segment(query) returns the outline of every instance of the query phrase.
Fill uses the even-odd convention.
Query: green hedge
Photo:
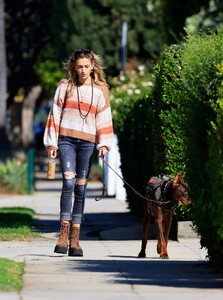
[[[181,206],[176,213],[181,217],[189,217],[193,220],[197,231],[201,237],[201,245],[207,248],[210,259],[218,266],[223,266],[223,150],[223,54],[222,46],[223,42],[223,33],[216,34],[203,34],[189,35],[180,45],[173,45],[165,50],[159,63],[154,67],[155,81],[154,87],[141,88],[141,92],[136,96],[129,96],[125,87],[121,92],[116,89],[113,94],[115,99],[113,103],[115,128],[119,139],[123,175],[128,182],[135,183],[136,189],[143,191],[149,176],[163,172],[170,176],[180,171],[186,178],[191,188],[191,197],[194,203],[193,207],[188,209]],[[140,200],[127,191],[128,201],[133,212],[139,216],[142,210]]]
[[[156,108],[152,100],[152,88],[147,86],[148,82],[144,76],[135,77],[133,74],[130,81],[127,79],[121,86],[113,90],[112,94],[114,98],[112,102],[114,125],[116,134],[118,135],[119,146],[121,155],[121,167],[125,180],[136,189],[136,190],[144,195],[146,185],[148,180],[148,176],[152,176],[155,172],[154,167],[154,150],[156,146],[155,138],[154,125],[156,112]],[[126,188],[129,207],[140,219],[142,215],[143,199],[139,198],[128,186]]]
[[[201,237],[201,245],[207,248],[210,259],[215,261],[216,265],[223,264],[223,175],[223,167],[222,147],[223,143],[222,128],[222,93],[223,75],[222,71],[223,53],[222,49],[223,35],[219,33],[218,35],[214,34],[206,35],[192,35],[181,45],[168,49],[161,64],[170,65],[170,69],[166,68],[164,72],[158,72],[156,76],[161,76],[163,84],[160,89],[161,99],[167,106],[161,110],[161,118],[163,126],[163,137],[165,145],[166,161],[166,171],[172,173],[179,171],[183,172],[187,179],[191,188],[191,196],[194,202],[194,206],[192,210],[192,217],[196,226],[197,231]],[[176,70],[171,74],[169,70]]]

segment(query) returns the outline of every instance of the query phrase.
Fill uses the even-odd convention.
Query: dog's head
[[[182,174],[178,174],[173,178],[172,183],[173,190],[174,196],[174,198],[181,202],[182,204],[187,205],[191,204],[192,202],[189,198],[189,186],[182,176],[180,175]]]

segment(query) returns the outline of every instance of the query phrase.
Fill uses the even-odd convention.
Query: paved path
[[[93,199],[95,195],[100,195],[100,188],[94,184],[89,184],[84,221],[81,233],[81,245],[84,251],[84,256],[75,258],[53,253],[59,228],[58,217],[59,208],[60,182],[56,180],[52,181],[37,180],[37,191],[34,195],[18,196],[0,196],[0,206],[21,206],[33,208],[37,213],[34,226],[42,232],[42,236],[30,242],[0,242],[0,256],[18,261],[25,261],[26,265],[24,279],[24,288],[20,293],[12,292],[0,293],[0,300],[23,300],[62,299],[87,300],[91,299],[104,300],[174,300],[223,299],[223,277],[211,267],[206,259],[206,249],[200,249],[199,238],[184,237],[178,241],[170,241],[169,246],[170,260],[159,260],[156,251],[156,240],[148,241],[147,259],[138,259],[137,255],[140,249],[141,226],[129,212],[126,203],[112,198],[105,198],[98,202]]]

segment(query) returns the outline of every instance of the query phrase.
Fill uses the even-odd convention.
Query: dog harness
[[[146,198],[149,200],[151,199],[156,201],[159,206],[162,206],[165,211],[169,211],[177,207],[178,205],[178,200],[172,199],[170,193],[170,189],[169,189],[172,184],[172,180],[170,180],[167,176],[160,174],[162,175],[151,177],[149,181],[148,182],[146,190]],[[151,201],[148,201],[147,202],[148,211],[153,214],[152,211],[152,205]]]
[[[158,202],[162,202],[167,200],[166,197],[167,196],[168,188],[172,182],[167,176],[163,175],[159,175],[159,176],[152,176],[148,182],[146,190],[146,196],[148,199],[152,199],[157,201]]]

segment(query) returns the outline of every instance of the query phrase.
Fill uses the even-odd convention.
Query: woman
[[[56,90],[52,107],[47,120],[44,135],[44,144],[47,148],[49,158],[55,158],[58,150],[63,178],[63,183],[60,201],[60,222],[61,224],[59,238],[55,248],[54,252],[66,254],[69,246],[69,250],[68,254],[71,256],[83,256],[83,251],[79,244],[80,229],[84,208],[86,187],[94,153],[96,147],[99,152],[99,156],[104,156],[111,148],[113,137],[113,130],[108,88],[102,66],[101,57],[89,50],[76,50],[64,65],[68,72],[69,78],[60,82]],[[74,201],[72,200],[74,192]]]

